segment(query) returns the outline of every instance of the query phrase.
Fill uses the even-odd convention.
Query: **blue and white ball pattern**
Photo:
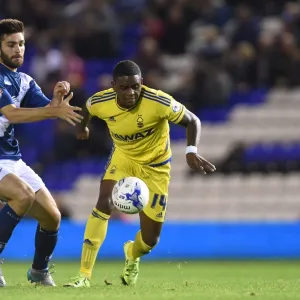
[[[127,177],[123,179],[116,183],[113,189],[112,194],[112,198],[114,206],[120,211],[127,214],[134,214],[138,213],[144,209],[148,203],[149,199],[149,190],[145,182],[140,179],[136,177]]]

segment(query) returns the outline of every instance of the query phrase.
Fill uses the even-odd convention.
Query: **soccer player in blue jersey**
[[[54,94],[51,101],[44,95],[39,87],[31,77],[26,74],[16,71],[23,63],[25,49],[24,26],[21,21],[10,19],[0,20],[0,199],[7,203],[0,212],[0,254],[2,253],[14,230],[22,218],[26,214],[36,219],[38,223],[35,239],[35,251],[33,263],[27,274],[28,280],[32,282],[38,282],[43,285],[56,286],[49,271],[48,263],[56,246],[58,231],[60,223],[60,213],[53,198],[41,179],[33,170],[22,161],[18,142],[14,136],[14,129],[12,124],[32,122],[52,118],[59,118],[65,120],[73,125],[81,120],[81,116],[76,113],[80,108],[70,106],[69,102],[72,97],[72,92],[65,100],[64,97],[69,93],[70,87],[67,82],[58,82],[54,89]],[[4,287],[6,283],[3,274],[0,268],[0,287]]]

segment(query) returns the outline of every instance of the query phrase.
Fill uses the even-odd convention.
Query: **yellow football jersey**
[[[185,106],[175,100],[169,95],[159,90],[155,90],[143,85],[140,98],[135,106],[129,109],[125,109],[119,106],[117,102],[117,96],[113,89],[104,90],[95,94],[87,100],[87,109],[91,115],[104,120],[107,124],[115,146],[122,153],[138,163],[145,165],[154,165],[159,164],[171,158],[171,155],[168,120],[174,123],[180,122],[185,113]]]

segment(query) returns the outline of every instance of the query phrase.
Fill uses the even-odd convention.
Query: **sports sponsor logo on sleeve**
[[[180,107],[181,105],[175,102],[172,103],[172,109],[174,113],[175,111],[175,113],[179,111],[180,111]]]
[[[90,97],[87,101],[87,106],[90,107],[91,105],[91,99]]]

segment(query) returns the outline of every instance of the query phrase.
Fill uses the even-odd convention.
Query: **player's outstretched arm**
[[[81,111],[81,108],[77,107],[70,106],[69,102],[73,96],[72,92],[61,104],[55,107],[30,108],[18,108],[13,104],[7,105],[1,108],[1,113],[8,119],[10,123],[27,123],[39,121],[47,119],[55,118],[59,118],[66,121],[75,127],[76,123],[81,122],[82,118],[76,111]]]
[[[89,131],[88,126],[90,121],[92,117],[89,112],[86,106],[85,104],[82,110],[83,119],[76,127],[76,135],[77,139],[82,140],[88,139],[89,137]]]
[[[215,166],[208,161],[204,158],[197,154],[197,146],[199,142],[201,133],[201,123],[198,117],[188,110],[186,109],[184,114],[181,120],[178,124],[182,125],[182,126],[186,127],[187,142],[186,155],[186,159],[187,163],[192,169],[201,171],[205,174],[209,172],[213,172],[216,170]]]

